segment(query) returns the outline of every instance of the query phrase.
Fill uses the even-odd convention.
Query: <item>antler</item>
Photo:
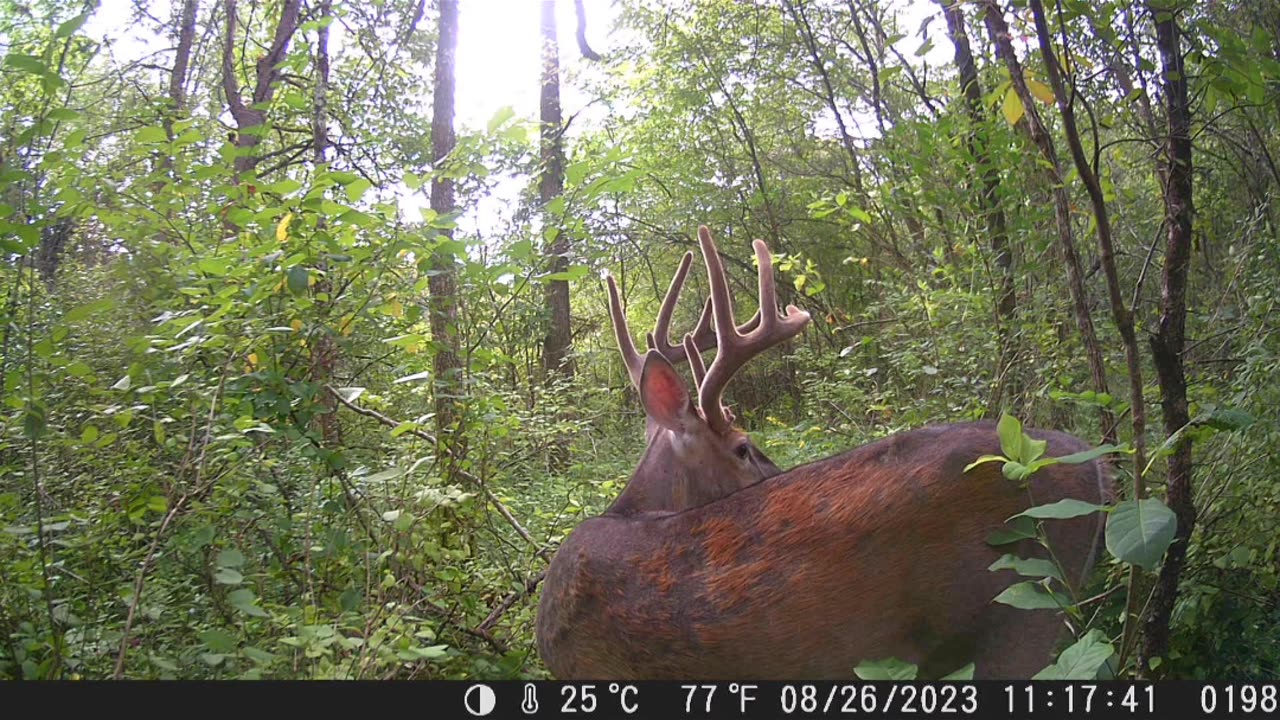
[[[712,304],[710,299],[706,302],[699,320],[692,333],[686,333],[680,346],[673,346],[669,340],[670,325],[676,304],[693,258],[693,252],[685,253],[670,285],[662,304],[653,330],[646,335],[648,348],[660,352],[673,366],[697,356],[697,372],[701,370],[701,352],[716,347],[717,341],[716,334],[712,327]],[[643,357],[635,348],[613,275],[606,275],[610,311],[617,344],[634,386],[638,387],[643,364]],[[758,316],[737,329],[746,333],[755,328],[759,321]]]
[[[811,319],[809,313],[789,304],[784,315],[777,312],[771,253],[763,241],[757,239],[753,243],[759,266],[758,275],[760,308],[750,322],[735,329],[732,301],[724,271],[709,229],[701,225],[698,232],[701,249],[708,272],[718,353],[704,376],[697,380],[700,409],[708,424],[718,433],[726,432],[732,423],[732,414],[721,402],[722,393],[732,376],[753,357],[800,333]],[[694,363],[695,377],[700,374],[701,357]],[[686,336],[686,349],[690,346],[692,339]]]

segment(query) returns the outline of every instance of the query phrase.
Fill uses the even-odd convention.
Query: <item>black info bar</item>
[[[40,702],[42,693],[64,710],[82,702],[91,708],[127,701],[164,702],[163,696],[172,693],[177,707],[222,708],[236,714],[251,709],[264,713],[284,707],[293,716],[320,711],[327,716],[441,718],[489,718],[493,720],[552,718],[697,718],[925,718],[1147,718],[1190,717],[1279,718],[1277,682],[1122,681],[1088,682],[1047,681],[847,682],[754,682],[604,681],[582,682],[470,681],[218,681],[35,682],[0,684],[0,691],[12,707],[23,693]],[[283,706],[267,701],[284,700]]]

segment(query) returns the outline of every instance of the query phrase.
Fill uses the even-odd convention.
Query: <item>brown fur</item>
[[[1025,489],[1002,477],[996,462],[963,473],[964,466],[981,455],[1000,452],[993,423],[971,423],[907,432],[777,475],[711,503],[683,511],[609,515],[587,520],[566,539],[550,566],[539,605],[538,638],[542,658],[557,678],[797,679],[853,677],[853,667],[863,660],[897,657],[941,674],[975,660],[977,677],[1026,678],[1043,668],[1064,632],[1060,614],[1048,610],[1022,611],[990,601],[1009,584],[1021,580],[1010,571],[990,572],[986,568],[1005,552],[1044,557],[1037,543],[990,547],[984,539],[1010,516],[1029,506],[1071,496],[1095,503],[1110,500],[1109,478],[1098,464],[1046,466]],[[1100,519],[1089,516],[1048,523],[1053,548],[1072,582],[1085,576],[1099,547]],[[1087,447],[1064,433],[1027,431],[1049,441],[1048,455],[1065,455]]]

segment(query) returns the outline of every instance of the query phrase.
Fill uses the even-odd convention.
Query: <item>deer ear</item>
[[[684,381],[669,361],[658,351],[651,351],[646,354],[639,384],[639,394],[647,415],[669,430],[682,431],[687,429],[689,423],[697,417]]]

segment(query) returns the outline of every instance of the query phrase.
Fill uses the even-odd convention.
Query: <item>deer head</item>
[[[679,510],[704,504],[782,471],[736,426],[732,412],[723,402],[723,393],[731,378],[747,361],[801,332],[810,320],[809,313],[789,304],[784,314],[777,313],[771,254],[764,243],[756,239],[760,308],[748,322],[736,326],[732,299],[722,264],[709,229],[702,225],[697,233],[712,293],[693,332],[684,335],[679,345],[672,345],[669,337],[671,320],[694,253],[685,253],[661,306],[653,331],[647,335],[648,350],[642,357],[635,348],[613,276],[607,276],[610,311],[618,347],[646,414],[647,450],[610,511],[620,514],[657,510]],[[674,366],[687,361],[693,373],[696,403]],[[717,354],[709,367],[703,365],[702,352],[714,348]]]

